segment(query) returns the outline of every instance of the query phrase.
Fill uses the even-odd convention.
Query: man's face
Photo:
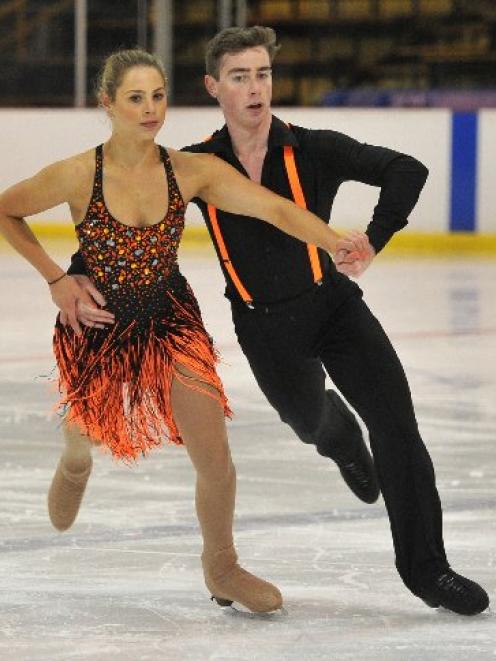
[[[227,120],[249,128],[256,127],[270,116],[270,107],[272,92],[272,83],[270,59],[267,50],[260,46],[247,49],[239,53],[222,55],[218,80],[209,75],[205,76],[205,84],[208,91],[219,103]]]

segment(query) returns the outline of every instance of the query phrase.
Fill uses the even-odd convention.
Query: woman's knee
[[[226,457],[220,457],[215,461],[206,463],[208,464],[196,466],[197,475],[199,479],[206,482],[212,486],[226,486],[232,483],[236,478],[236,471],[230,455]]]

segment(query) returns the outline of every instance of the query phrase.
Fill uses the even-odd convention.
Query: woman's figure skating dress
[[[57,321],[54,338],[54,348],[59,370],[59,385],[67,421],[75,424],[94,441],[107,446],[115,457],[130,461],[165,441],[182,444],[172,413],[171,388],[173,378],[218,399],[225,412],[229,416],[228,404],[215,368],[217,356],[211,340],[204,328],[198,305],[190,287],[178,269],[177,252],[184,226],[185,206],[178,187],[167,151],[159,147],[167,178],[169,201],[168,213],[161,222],[143,227],[129,226],[109,214],[103,195],[103,145],[96,148],[96,167],[92,197],[83,221],[75,227],[88,276],[106,299],[107,307],[115,316],[115,324],[102,329],[85,327],[81,336]],[[195,378],[188,378],[185,373],[194,372]]]

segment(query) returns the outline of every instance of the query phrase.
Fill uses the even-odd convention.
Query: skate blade
[[[255,612],[251,611],[242,605],[231,601],[215,597],[211,597],[211,600],[218,604],[225,612],[232,616],[247,618],[264,619],[277,619],[280,617],[289,615],[287,611],[284,607],[282,607],[273,611],[263,612]]]
[[[225,609],[230,616],[235,617],[240,617],[244,619],[278,620],[279,619],[288,616],[288,611],[284,607],[268,612],[253,612],[238,604],[235,604]]]
[[[425,604],[431,608],[436,609],[438,613],[451,615],[455,617],[460,617],[460,614],[450,609],[444,607],[440,604],[422,599]],[[496,612],[492,610],[490,604],[486,609],[480,612],[468,617],[481,617],[479,616],[488,617],[496,617]],[[467,617],[466,615],[462,617]]]
[[[231,606],[233,602],[232,601],[221,598],[214,595],[213,594],[210,598],[211,601],[216,603],[222,608]]]

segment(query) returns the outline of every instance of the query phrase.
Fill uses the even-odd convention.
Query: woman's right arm
[[[71,326],[79,334],[81,330],[76,313],[78,301],[91,302],[90,298],[73,278],[66,277],[65,271],[47,254],[25,221],[24,217],[44,211],[65,202],[71,203],[75,195],[77,185],[81,183],[81,171],[74,159],[58,162],[45,168],[31,178],[21,181],[5,191],[0,196],[0,231],[13,248],[31,264],[48,283],[54,303],[65,313]]]

